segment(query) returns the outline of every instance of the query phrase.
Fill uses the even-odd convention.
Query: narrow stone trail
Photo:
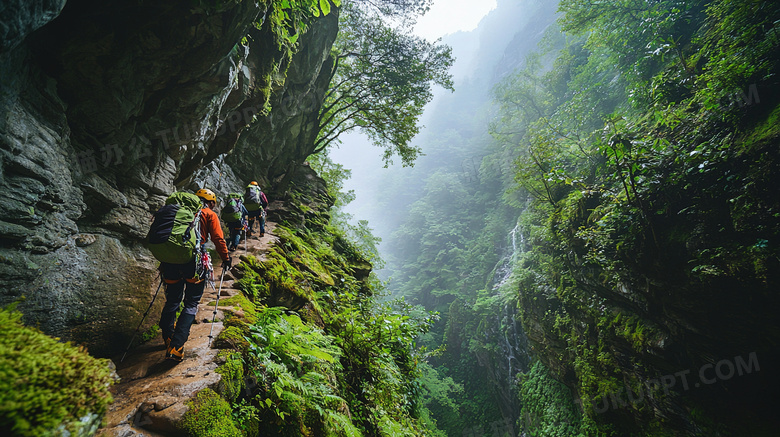
[[[106,425],[97,432],[100,437],[124,437],[141,436],[156,437],[182,434],[175,426],[187,410],[186,404],[199,391],[205,388],[216,389],[222,376],[214,371],[218,366],[216,359],[219,350],[209,346],[209,333],[213,316],[214,306],[208,304],[215,302],[220,284],[221,269],[215,265],[214,277],[214,288],[208,285],[201,300],[195,322],[192,326],[190,336],[185,346],[184,360],[178,363],[164,359],[165,348],[161,335],[131,350],[123,362],[119,363],[120,356],[114,358],[120,381],[111,388],[114,399],[106,415]],[[240,243],[239,248],[231,254],[237,263],[241,255],[252,254],[262,261],[268,250],[279,240],[273,233],[277,225],[273,222],[266,222],[266,234],[260,238],[258,232],[252,237]],[[235,277],[228,270],[225,274],[220,297],[220,303],[212,335],[214,339],[222,330],[225,311],[239,313],[241,309],[225,306],[221,303],[241,292],[234,285]],[[151,311],[148,317],[152,320],[159,319],[159,312]],[[163,289],[156,299],[165,299]]]

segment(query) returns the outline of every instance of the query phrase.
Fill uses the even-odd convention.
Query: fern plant
[[[336,394],[338,390],[336,373],[341,370],[339,359],[341,352],[334,344],[334,339],[315,327],[304,324],[298,315],[285,313],[285,308],[265,308],[258,311],[258,321],[251,329],[250,359],[255,376],[261,388],[255,400],[263,416],[261,420],[278,426],[280,434],[340,436],[357,437],[363,435],[352,423],[345,400]]]

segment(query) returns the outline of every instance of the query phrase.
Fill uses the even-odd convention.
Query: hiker
[[[225,222],[230,234],[228,240],[228,251],[232,252],[237,249],[241,236],[241,231],[248,228],[247,222],[249,213],[244,205],[242,196],[238,193],[229,193],[227,202],[222,209],[220,217]]]
[[[177,264],[161,262],[160,269],[163,279],[166,284],[166,302],[163,308],[159,324],[166,347],[166,359],[182,362],[184,345],[189,336],[190,328],[195,319],[199,302],[203,294],[207,281],[211,274],[211,263],[207,252],[203,251],[200,256],[195,256],[192,260],[182,264]],[[198,243],[202,246],[211,238],[223,263],[222,268],[227,269],[231,268],[232,260],[228,252],[218,216],[213,210],[216,205],[216,197],[213,191],[206,189],[201,189],[195,194],[201,201],[199,216],[199,222],[200,234]],[[176,313],[182,303],[183,298],[183,310],[175,322]]]
[[[246,188],[246,192],[244,197],[245,201],[245,206],[249,213],[249,227],[248,236],[252,235],[255,218],[259,223],[260,233],[260,237],[263,237],[265,233],[265,209],[268,205],[268,200],[256,181],[252,181]]]

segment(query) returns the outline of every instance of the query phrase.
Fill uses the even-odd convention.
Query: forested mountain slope
[[[771,435],[777,427],[771,408],[777,387],[778,229],[778,77],[780,8],[773,2],[731,1],[588,2],[573,0],[560,2],[559,29],[549,29],[539,49],[493,90],[496,114],[463,103],[472,90],[458,88],[430,117],[423,141],[430,160],[422,160],[419,180],[410,176],[385,182],[387,199],[409,188],[414,198],[405,209],[384,208],[398,220],[395,233],[384,239],[392,290],[443,314],[441,322],[426,339],[428,346],[447,348],[430,361],[428,404],[442,428],[451,433],[476,425],[483,432],[497,432],[511,416],[495,414],[507,396],[490,383],[501,362],[520,372],[515,401],[523,414],[511,425],[536,435]],[[516,307],[529,341],[532,369],[510,365],[519,355],[510,344],[516,331],[511,314]],[[508,259],[513,268],[507,279],[500,274]],[[501,259],[515,242],[514,256]]]
[[[411,169],[391,169],[380,183],[379,194],[371,200],[377,211],[367,217],[383,239],[382,251],[388,265],[381,275],[388,278],[390,291],[412,302],[440,312],[442,319],[423,341],[431,350],[446,344],[446,351],[428,361],[434,366],[425,375],[431,389],[427,401],[441,428],[451,435],[467,430],[517,429],[515,423],[520,412],[514,379],[515,372],[527,370],[528,360],[523,333],[517,320],[513,292],[503,284],[514,258],[511,232],[527,195],[519,192],[504,195],[513,185],[513,160],[516,155],[511,149],[503,149],[492,140],[488,128],[494,108],[490,92],[493,86],[517,66],[525,64],[525,57],[534,51],[548,28],[555,23],[557,5],[532,1],[503,1],[469,36],[479,40],[479,49],[466,66],[455,64],[455,93],[438,96],[424,119],[426,128],[418,139],[425,153]],[[515,240],[518,246],[523,235],[514,232]],[[459,34],[454,42],[466,38]]]

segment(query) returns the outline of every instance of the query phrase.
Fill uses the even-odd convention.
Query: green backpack
[[[240,222],[242,217],[241,213],[242,205],[241,195],[237,193],[229,193],[227,202],[222,209],[220,217],[223,222],[229,223]]]
[[[200,219],[202,204],[201,199],[193,194],[181,192],[173,192],[166,201],[164,206],[155,213],[153,222],[147,235],[146,246],[157,260],[167,263],[176,264],[185,264],[191,260],[199,249],[200,241]]]

